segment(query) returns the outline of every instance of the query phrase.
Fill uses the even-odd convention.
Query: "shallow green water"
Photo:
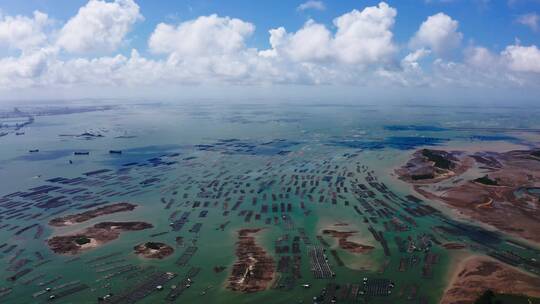
[[[98,296],[128,290],[147,277],[143,274],[130,278],[128,273],[106,280],[101,279],[108,273],[88,261],[116,252],[115,257],[103,260],[125,259],[117,265],[131,265],[179,274],[160,291],[156,291],[139,302],[144,303],[162,303],[172,284],[177,284],[193,266],[202,268],[191,286],[175,301],[187,303],[279,303],[312,302],[328,284],[362,284],[363,278],[385,278],[396,284],[389,296],[359,296],[355,301],[344,299],[337,302],[384,303],[436,303],[444,290],[449,269],[450,253],[432,242],[430,252],[439,256],[431,276],[425,277],[422,272],[424,252],[399,252],[393,237],[412,238],[425,234],[432,234],[441,241],[460,241],[486,252],[483,242],[436,232],[432,228],[444,224],[445,215],[414,217],[417,227],[407,223],[409,230],[403,232],[387,231],[383,223],[397,217],[404,223],[404,205],[418,206],[405,197],[411,193],[408,186],[391,175],[393,168],[403,164],[414,150],[424,146],[499,143],[526,143],[522,132],[507,132],[504,137],[488,128],[539,128],[538,109],[510,108],[468,108],[404,106],[396,107],[369,106],[293,105],[159,105],[119,106],[113,110],[54,116],[39,116],[21,137],[13,134],[0,138],[0,196],[44,185],[58,185],[45,180],[57,177],[76,178],[85,172],[106,168],[113,171],[86,178],[98,183],[91,185],[59,185],[67,189],[82,187],[92,195],[105,191],[126,193],[126,186],[148,192],[117,195],[104,194],[82,202],[73,195],[66,195],[70,203],[56,208],[44,209],[33,205],[20,213],[43,214],[35,219],[2,219],[0,225],[10,225],[0,230],[0,244],[7,243],[0,251],[3,278],[17,273],[8,269],[21,258],[31,260],[20,269],[29,268],[33,271],[14,282],[1,281],[0,287],[12,288],[12,292],[1,299],[7,303],[45,303],[49,293],[34,299],[32,294],[41,290],[77,280],[89,286],[87,290],[53,301],[59,303],[95,303]],[[257,240],[278,263],[279,255],[274,252],[274,242],[286,233],[291,238],[299,235],[298,227],[304,228],[312,244],[308,246],[300,240],[301,278],[296,279],[290,290],[274,289],[247,294],[230,291],[226,287],[235,257],[236,230],[247,227],[264,228],[257,236]],[[54,235],[67,233],[108,220],[121,221],[146,221],[155,227],[149,230],[122,233],[118,239],[96,249],[80,254],[81,260],[65,263],[73,257],[56,255],[47,248],[45,240]],[[350,225],[332,229],[358,231],[359,241],[375,246],[374,250],[366,254],[352,254],[338,248],[335,239],[323,237],[346,263],[341,267],[328,251],[329,264],[337,276],[327,279],[315,279],[310,270],[308,251],[311,246],[322,246],[316,238],[324,227],[343,222]],[[139,205],[134,211],[104,216],[72,227],[53,230],[47,223],[52,217],[80,212],[74,207],[104,200],[112,202],[129,201]],[[145,260],[134,255],[132,247],[148,240],[164,242],[175,247],[175,253],[164,260]],[[388,218],[376,213],[368,224],[352,207],[365,211],[352,190],[352,184],[364,184],[375,195],[364,199],[378,210],[392,211]],[[191,212],[188,223],[179,231],[171,231],[169,215],[174,211]],[[261,204],[272,205],[271,194],[284,195],[274,203],[291,203],[292,211],[261,213]],[[185,267],[175,263],[192,240],[196,240],[197,252]],[[219,198],[201,196],[212,181],[228,182]],[[368,230],[369,225],[384,233],[390,252],[388,257]],[[34,229],[14,236],[15,231],[34,223],[40,224],[46,229],[41,237],[34,239]],[[366,181],[370,170],[377,183],[387,185],[391,200]],[[419,257],[419,263],[405,271],[398,271],[401,258]],[[89,140],[66,135],[80,134],[85,132],[99,133],[104,136]],[[243,210],[261,214],[260,221],[253,216],[248,224],[240,214]],[[527,257],[538,257],[538,251],[512,249]],[[37,267],[36,250],[50,262]],[[21,206],[30,200],[16,196],[9,199]],[[153,176],[160,179],[145,188],[141,182]],[[201,222],[203,228],[197,233],[188,232],[192,225]],[[502,241],[489,247],[503,250],[511,247]],[[137,162],[129,171],[118,173],[125,163]],[[418,291],[413,301],[406,300],[413,285]],[[290,228],[280,217],[287,213],[294,224]],[[176,200],[167,210],[160,198]],[[265,224],[265,218],[278,217],[279,224]],[[22,282],[40,274],[44,277],[26,285]],[[45,286],[38,285],[60,275],[60,280]],[[185,246],[175,246],[177,236],[184,237]],[[73,151],[90,151],[89,156],[74,156]],[[153,165],[151,158],[175,163]],[[214,266],[227,266],[221,274],[213,272]],[[245,197],[236,211],[231,209],[241,196]],[[198,218],[200,210],[208,210],[208,217]],[[231,221],[223,231],[215,228],[227,221]],[[111,155],[108,150],[123,150],[122,155]],[[313,203],[306,196],[313,187]],[[8,253],[2,252],[14,244],[18,246]],[[385,208],[376,200],[385,202],[393,208]],[[430,204],[442,210],[437,204],[425,201],[419,205]],[[308,184],[295,193],[303,180]],[[309,181],[320,181],[318,186],[309,185]],[[301,288],[304,283],[312,284],[310,289]],[[339,186],[334,205],[331,199]],[[40,149],[38,153],[28,153],[29,149]],[[150,235],[168,231],[159,237]],[[201,206],[193,207],[195,201],[201,202]],[[225,208],[231,214],[222,215]],[[61,195],[53,191],[50,196]]]

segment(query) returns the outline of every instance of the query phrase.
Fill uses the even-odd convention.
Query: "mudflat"
[[[539,201],[540,197],[536,189],[540,188],[540,150],[519,150],[504,152],[492,152],[488,151],[469,154],[463,152],[422,149],[414,153],[412,159],[402,167],[396,170],[401,179],[412,184],[416,192],[429,199],[440,201],[473,219],[492,226],[507,233],[535,242],[540,244],[540,205]]]
[[[275,263],[273,259],[261,246],[256,243],[254,235],[263,229],[253,228],[255,229],[242,229],[238,231],[238,240],[236,244],[236,253],[237,259],[232,268],[232,272],[228,280],[228,288],[234,291],[238,291],[246,293],[261,291],[266,289],[274,278],[274,273]]]
[[[348,251],[352,253],[367,253],[374,249],[374,247],[369,245],[365,245],[355,242],[349,240],[347,239],[357,234],[357,231],[340,231],[328,229],[324,229],[321,233],[329,235],[338,240],[338,244],[341,249]]]
[[[442,298],[440,304],[466,304],[473,303],[484,291],[489,289],[497,293],[514,294],[518,295],[523,294],[534,297],[540,297],[540,291],[537,286],[540,286],[540,278],[515,269],[488,257],[474,256],[461,261],[456,269],[456,272]]]
[[[63,254],[74,255],[86,250],[93,249],[118,238],[122,231],[136,231],[153,228],[153,225],[145,222],[103,222],[71,234],[58,236],[54,236],[46,241],[52,251],[59,254]]]
[[[171,255],[174,251],[172,247],[164,243],[156,242],[145,242],[147,243],[142,243],[135,246],[134,249],[135,254],[144,258],[153,259],[162,259],[166,257]]]
[[[61,217],[55,218],[49,221],[49,225],[53,226],[58,227],[68,226],[78,224],[100,216],[121,212],[131,211],[135,209],[137,205],[125,202],[121,202],[101,207],[91,210],[76,214],[68,215]]]

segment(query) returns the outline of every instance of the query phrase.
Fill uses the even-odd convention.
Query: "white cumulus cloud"
[[[421,67],[420,66],[419,61],[423,58],[429,55],[431,52],[430,50],[423,48],[421,48],[410,53],[403,58],[401,62],[401,66],[405,69],[409,68],[413,69],[417,69]]]
[[[44,29],[50,22],[47,14],[35,10],[33,17],[19,16],[12,17],[10,16],[2,16],[0,12],[0,44],[12,49],[16,49],[23,50],[40,46],[46,42],[47,38],[44,32]]]
[[[115,51],[129,40],[128,34],[136,22],[142,18],[137,4],[132,0],[91,0],[63,25],[60,21],[52,22],[46,14],[37,12],[30,16],[0,16],[0,44],[8,49],[0,59],[0,91],[21,91],[25,88],[52,89],[58,88],[111,87],[121,91],[136,94],[145,87],[159,90],[160,86],[221,85],[261,86],[270,85],[352,85],[356,87],[413,87],[446,88],[451,87],[510,88],[530,86],[540,91],[540,51],[537,46],[508,45],[502,52],[494,52],[482,46],[469,46],[463,53],[463,62],[456,56],[444,56],[461,45],[462,35],[458,30],[458,22],[441,13],[428,17],[409,41],[410,53],[394,41],[393,30],[398,10],[383,2],[377,5],[353,10],[335,18],[331,25],[308,19],[300,28],[288,31],[280,25],[269,31],[270,48],[261,50],[249,45],[256,26],[249,21],[216,15],[201,16],[178,23],[159,23],[148,38],[148,48],[152,55],[146,56],[135,49],[129,54]]]
[[[294,33],[287,33],[285,29],[282,27],[270,30],[270,43],[274,53],[265,52],[261,53],[264,55],[269,54],[273,54],[276,56],[284,56],[293,60],[294,61],[310,61],[323,60],[329,57],[332,53],[330,44],[332,40],[330,31],[323,25],[310,20],[301,29]]]
[[[382,1],[378,6],[368,7],[361,11],[354,10],[336,18],[333,22],[337,29],[336,33],[332,34],[326,26],[310,20],[297,32],[289,33],[282,27],[270,30],[270,43],[273,49],[262,51],[261,56],[284,56],[294,61],[304,61],[331,60],[342,63],[351,64],[367,64],[385,62],[397,49],[392,40],[393,34],[391,30],[394,24],[397,11]]]
[[[463,35],[462,33],[458,31],[458,22],[447,15],[443,13],[438,13],[428,17],[427,20],[422,23],[419,29],[410,41],[410,46],[413,48],[427,47],[433,50],[439,56],[448,54],[452,50],[460,45]]]
[[[473,46],[475,47],[470,47],[465,50],[465,62],[471,66],[484,69],[490,69],[498,67],[500,61],[496,54],[493,54],[491,51],[484,47],[478,46]]]
[[[0,88],[22,88],[31,86],[43,80],[43,77],[46,77],[49,71],[49,67],[55,60],[54,56],[57,51],[53,48],[43,48],[30,51],[25,51],[18,57],[6,57],[0,59]]]
[[[131,29],[135,22],[143,18],[139,11],[139,6],[132,0],[116,0],[113,2],[108,2],[100,0],[90,0],[87,4],[79,9],[78,13],[67,22],[61,30],[56,44],[69,52],[76,53],[105,52],[113,51],[119,47],[127,34]]]
[[[361,11],[354,10],[335,19],[334,24],[338,29],[336,34],[334,47],[337,51],[340,59],[348,63],[370,63],[379,61],[383,61],[396,51],[396,48],[392,41],[393,34],[391,30],[394,24],[397,10],[389,6],[382,1],[378,6],[368,7]]]
[[[540,73],[540,50],[536,45],[526,46],[515,45],[511,45],[506,47],[506,48],[501,54],[507,63],[509,68],[514,71],[521,72],[531,72]]]
[[[223,17],[214,14],[209,16],[202,16],[190,21],[183,22],[176,26],[164,23],[159,23],[149,39],[149,46],[152,51],[156,53],[163,53],[167,54],[172,53],[181,56],[193,57],[217,54],[228,54],[236,52],[244,48],[246,39],[254,32],[255,28],[253,24],[235,18]]]

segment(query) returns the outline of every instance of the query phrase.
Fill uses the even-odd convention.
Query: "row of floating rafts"
[[[91,153],[88,151],[76,151],[72,153],[75,155],[88,155]],[[112,154],[122,154],[122,151],[120,150],[109,150],[109,153]],[[31,149],[30,148],[29,153],[36,153],[40,151],[39,149]]]
[[[80,283],[80,281],[76,280],[77,281],[73,281],[59,285],[55,287],[48,287],[44,289],[33,294],[33,298],[37,298],[45,294],[49,293],[53,293],[54,291],[69,287],[76,285]],[[54,299],[54,296],[53,298],[50,299]]]

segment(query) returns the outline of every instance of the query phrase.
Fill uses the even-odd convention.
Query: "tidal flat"
[[[470,112],[464,107],[441,107],[360,105],[176,104],[115,104],[68,107],[0,109],[1,117],[21,116],[24,126],[3,126],[0,153],[0,303],[164,303],[173,302],[198,303],[433,303],[471,303],[489,287],[500,294],[539,297],[540,245],[537,241],[540,179],[536,169],[540,164],[538,133],[540,126],[540,108],[520,107],[491,107]],[[503,281],[517,279],[517,285],[510,289]],[[471,289],[472,281],[490,282]]]

